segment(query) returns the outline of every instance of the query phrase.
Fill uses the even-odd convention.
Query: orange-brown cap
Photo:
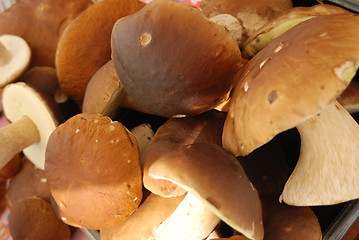
[[[46,151],[45,173],[47,177],[52,195],[60,209],[56,212],[66,224],[93,229],[99,229],[111,227],[122,222],[132,214],[139,205],[142,198],[142,175],[139,163],[139,149],[135,138],[120,122],[112,122],[110,118],[95,114],[83,114],[73,116],[54,130],[49,139]]]

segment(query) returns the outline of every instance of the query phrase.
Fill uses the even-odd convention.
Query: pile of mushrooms
[[[358,112],[356,98],[358,86],[355,80],[359,63],[359,17],[350,11],[334,5],[318,4],[312,7],[294,7],[292,1],[278,0],[267,4],[263,1],[202,0],[198,8],[169,0],[154,0],[149,2],[133,0],[76,1],[22,0],[0,13],[0,62],[1,112],[9,123],[0,129],[0,183],[7,188],[3,198],[10,211],[10,229],[14,239],[37,239],[44,234],[70,240],[73,228],[85,228],[98,231],[102,240],[131,239],[185,240],[220,239],[258,240],[298,239],[321,240],[322,230],[313,206],[329,206],[359,198],[358,124],[351,114]],[[298,130],[301,143],[295,145],[300,151],[293,167],[289,166],[285,147],[278,137],[290,130]],[[35,22],[38,30],[29,32],[23,22]],[[42,231],[38,219],[51,226],[47,232]],[[24,220],[24,229],[18,224]]]

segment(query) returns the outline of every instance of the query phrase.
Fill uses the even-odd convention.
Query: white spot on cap
[[[184,114],[177,114],[172,117],[177,118],[183,118],[187,116]]]
[[[140,46],[145,47],[146,47],[150,44],[152,39],[152,35],[150,34],[151,33],[145,32],[141,34],[138,39]]]
[[[266,58],[263,62],[262,61],[259,67],[261,70],[265,64],[270,60],[270,58]]]
[[[45,178],[41,178],[40,181],[44,183],[48,182],[47,181],[47,179]]]
[[[139,198],[136,197],[134,197],[134,201],[135,201]]]
[[[114,140],[110,140],[110,144],[113,144],[114,142]]]
[[[68,219],[64,217],[60,218],[64,221],[66,221]]]
[[[80,130],[81,129],[76,129],[75,133],[78,133]]]
[[[244,87],[244,92],[247,92],[249,88],[248,82],[245,82]]]
[[[274,53],[277,53],[289,45],[289,43],[287,43],[281,42],[279,46],[274,50]]]
[[[324,37],[329,34],[325,32],[325,33],[320,34],[320,37]]]
[[[127,160],[128,163],[132,163],[131,162],[130,158],[129,160]]]
[[[112,131],[116,128],[112,125],[111,125],[107,128],[111,131]]]
[[[98,139],[95,139],[95,142],[98,143]]]
[[[96,120],[95,118],[94,123],[98,123],[99,122],[97,118]]]

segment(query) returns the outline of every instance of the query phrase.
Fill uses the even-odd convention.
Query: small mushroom
[[[44,169],[45,156],[45,152],[47,141],[50,135],[62,119],[62,117],[59,109],[55,102],[45,94],[40,92],[23,82],[9,84],[5,87],[2,96],[2,103],[5,116],[12,123],[0,130],[0,137],[2,145],[0,149],[0,166],[4,166],[12,157],[22,151],[28,159],[34,163],[39,169]]]
[[[251,36],[245,41],[243,49],[243,55],[248,58],[252,57],[262,49],[272,40],[277,37],[281,34],[299,23],[307,20],[317,16],[327,15],[332,14],[336,14],[349,13],[349,11],[341,7],[328,4],[318,4],[311,7],[295,7],[288,10],[284,12],[275,18],[268,22],[260,28],[253,32]]]
[[[111,59],[111,44],[110,46],[111,33],[113,26],[118,19],[131,14],[142,8],[145,4],[135,0],[103,0],[95,3],[84,11],[73,21],[69,24],[59,40],[56,52],[55,64],[58,76],[59,83],[65,94],[76,102],[81,109],[87,85],[93,75],[106,63]]]
[[[256,30],[285,11],[293,7],[292,1],[284,0],[277,0],[269,2],[265,0],[239,1],[241,0],[201,0],[200,7],[204,15],[208,17],[212,17],[224,13],[229,14],[237,18],[241,24],[243,31],[239,45],[242,47],[246,39],[252,35],[255,30]]]
[[[31,50],[29,46],[25,40],[18,36],[6,34],[0,36],[0,87],[4,87],[9,83],[13,82],[19,78],[28,68],[30,64],[31,58]]]
[[[70,227],[61,221],[56,215],[49,202],[44,201],[40,198],[34,197],[29,197],[21,200],[15,203],[10,213],[9,220],[9,227],[11,235],[14,240],[46,240],[50,239],[65,240],[71,240],[71,232]]]
[[[112,122],[110,118],[95,114],[87,114],[83,113],[76,115],[57,127],[50,136],[46,150],[45,172],[53,198],[58,206],[57,213],[66,224],[91,229],[99,229],[108,228],[124,221],[131,215],[140,204],[142,197],[142,174],[139,162],[139,149],[135,138],[120,122]]]
[[[357,140],[348,140],[357,138],[359,129],[354,119],[334,101],[348,85],[355,74],[359,64],[358,36],[354,36],[352,29],[359,25],[359,17],[352,14],[333,14],[335,15],[320,16],[298,24],[275,39],[252,58],[245,68],[237,85],[235,86],[223,132],[223,146],[235,155],[246,155],[267,142],[279,133],[297,126],[301,136],[301,153],[296,167],[285,186],[282,197],[287,204],[302,206],[334,204],[359,197],[359,180],[357,172],[359,165],[356,159]],[[324,63],[317,58],[332,60]],[[344,22],[351,22],[351,27],[347,24],[343,27]],[[342,33],[338,39],[338,32]]]
[[[146,110],[154,114],[165,117],[179,117],[196,115],[211,109],[220,102],[224,101],[231,86],[234,76],[241,66],[241,54],[237,44],[226,26],[215,24],[204,16],[200,10],[174,1],[164,0],[154,0],[137,12],[133,14],[118,20],[113,28],[111,41],[112,55],[116,70],[125,90],[133,100]]]
[[[28,0],[24,1],[17,1],[10,7],[0,14],[0,35],[8,34],[20,36],[22,38],[27,42],[31,49],[32,55],[31,66],[55,66],[55,56],[58,40],[64,31],[67,25],[75,19],[78,15],[92,4],[92,0],[40,0]]]

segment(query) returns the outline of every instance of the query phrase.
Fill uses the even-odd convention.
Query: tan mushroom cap
[[[292,28],[275,39],[253,58],[246,65],[242,75],[234,89],[223,133],[223,146],[236,156],[248,154],[274,137],[278,133],[294,127],[304,120],[314,115],[323,108],[334,101],[349,84],[359,65],[359,31],[353,31],[359,24],[359,17],[351,14],[335,14],[337,15],[319,16],[301,23]]]
[[[159,179],[154,179],[149,176],[148,170],[154,162],[161,158],[167,160],[170,164],[172,158],[166,158],[166,155],[185,145],[195,143],[202,142],[220,145],[221,143],[221,139],[222,129],[226,113],[211,111],[192,117],[178,119],[174,118],[167,120],[156,132],[154,138],[148,148],[144,152],[142,156],[143,168],[143,180],[144,186],[152,192],[161,196],[177,196],[185,194],[186,191],[179,186],[168,181]]]
[[[59,108],[54,101],[50,97],[27,84],[23,82],[18,82],[9,84],[5,87],[2,96],[2,101],[4,113],[6,117],[11,123],[11,124],[2,129],[0,135],[4,145],[0,152],[2,164],[6,163],[16,154],[22,151],[28,159],[32,161],[39,169],[44,169],[45,155],[46,145],[49,137],[52,132],[62,120],[62,116]]]
[[[112,122],[110,118],[95,114],[86,114],[82,113],[74,116],[61,125],[51,134],[46,151],[45,171],[53,197],[59,207],[62,220],[70,225],[84,227],[90,229],[98,229],[107,228],[119,224],[129,217],[140,204],[142,197],[142,175],[139,163],[139,152],[136,140],[126,128],[120,122]]]
[[[92,4],[92,0],[41,0],[25,0],[23,1],[18,1],[9,8],[0,14],[0,35],[7,34],[12,34],[22,37],[30,46],[32,54],[31,66],[55,66],[55,54],[58,40],[61,35],[68,24],[72,21],[83,11]]]
[[[50,239],[65,240],[71,240],[71,234],[70,227],[61,221],[56,215],[49,202],[44,201],[40,198],[34,197],[29,197],[21,200],[17,202],[12,209],[9,218],[9,226],[12,237],[15,240],[22,240],[26,239],[31,240],[46,240]]]
[[[110,228],[100,230],[101,239],[106,240],[116,239],[127,240],[139,240],[148,239],[153,236],[155,231],[161,223],[171,215],[182,201],[185,195],[177,197],[166,198],[159,196],[155,194],[150,194],[146,199],[132,215],[123,223]]]
[[[315,214],[311,208],[307,207],[297,207],[288,205],[284,203],[279,203],[278,198],[273,196],[268,198],[262,199],[263,211],[263,220],[265,236],[264,239],[269,240],[304,240],[322,240],[322,234],[321,227],[317,218]]]
[[[30,64],[31,58],[31,50],[29,46],[26,41],[22,38],[18,36],[14,35],[5,34],[0,36],[0,87],[4,87],[9,83],[13,82],[16,80],[26,71]]]
[[[84,97],[82,108],[82,113],[97,113],[111,117],[115,117],[117,113],[121,107],[126,107],[138,111],[145,112],[145,110],[143,109],[130,98],[123,88],[122,84],[116,72],[114,65],[113,60],[110,60],[101,67],[91,78],[87,85]]]
[[[243,34],[242,41],[240,45],[241,47],[245,40],[253,34],[253,32],[269,21],[273,19],[279,15],[283,12],[293,7],[292,1],[284,0],[277,0],[269,2],[265,0],[253,0],[249,1],[243,0],[201,0],[200,7],[204,15],[208,17],[212,17],[216,15],[226,13],[231,15],[237,18],[241,22],[243,29]]]
[[[233,80],[235,74],[241,65],[241,54],[237,44],[226,27],[215,24],[205,17],[198,9],[171,0],[154,0],[136,13],[118,20],[113,28],[111,44],[113,60],[118,74],[127,93],[142,107],[152,113],[163,117],[182,116],[191,116],[202,113],[211,109],[220,102],[224,100]]]
[[[257,191],[249,180],[240,164],[234,157],[221,147],[214,144],[198,143],[183,146],[174,151],[167,153],[164,157],[160,158],[150,166],[148,173],[151,177],[171,181],[184,189],[202,201],[209,209],[230,226],[249,238],[254,239],[263,239],[262,210],[261,203]],[[171,158],[170,163],[166,158]]]
[[[311,7],[296,7],[289,9],[267,23],[257,30],[245,41],[243,49],[243,55],[246,57],[251,58],[268,44],[272,40],[281,34],[297,24],[304,21],[317,16],[335,14],[349,13],[349,11],[343,8],[334,5],[326,4],[318,4]]]
[[[24,158],[21,168],[15,176],[10,179],[6,195],[7,202],[7,206],[11,209],[14,204],[18,201],[24,198],[35,196],[40,198],[46,201],[50,202],[50,190],[48,182],[44,171],[38,168],[32,163],[28,159]]]
[[[111,59],[111,45],[110,41],[112,28],[116,21],[120,18],[131,14],[142,8],[145,4],[135,0],[104,0],[95,3],[81,14],[73,21],[68,26],[59,40],[56,55],[55,65],[57,70],[59,83],[65,94],[76,101],[81,109],[87,85],[93,75],[107,62]]]

